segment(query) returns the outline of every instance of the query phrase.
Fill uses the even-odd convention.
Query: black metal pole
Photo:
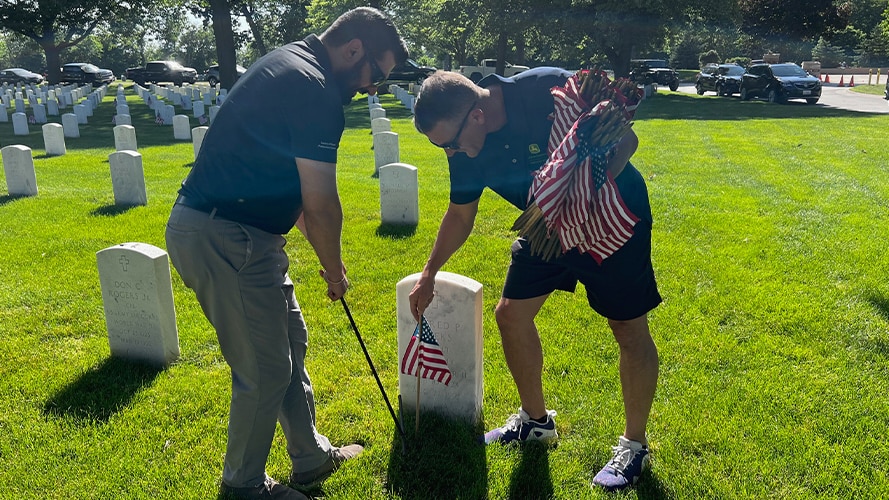
[[[399,420],[396,415],[387,395],[383,385],[374,366],[370,356],[351,313],[343,296],[340,298],[341,302],[352,327],[363,351],[367,361],[380,390],[402,440],[402,448],[404,449],[406,438],[404,431]]]

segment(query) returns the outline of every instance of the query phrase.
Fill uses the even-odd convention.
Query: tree
[[[793,40],[814,41],[822,34],[830,30],[842,28],[845,24],[844,11],[839,8],[834,0],[739,0],[742,31],[762,38],[776,40]]]
[[[91,34],[98,25],[119,13],[142,8],[142,0],[134,0],[118,3],[96,0],[0,0],[0,26],[34,40],[45,52],[49,83],[57,83],[61,77],[61,62],[60,55],[63,50],[78,44]]]

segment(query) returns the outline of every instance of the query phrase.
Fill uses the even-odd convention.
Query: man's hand
[[[425,310],[431,303],[434,297],[434,278],[422,277],[414,286],[409,295],[410,312],[418,323]]]
[[[349,282],[345,274],[345,268],[343,267],[342,277],[339,279],[332,278],[324,269],[319,270],[319,274],[325,281],[328,287],[327,294],[331,301],[335,301],[338,300],[344,296],[349,287]]]

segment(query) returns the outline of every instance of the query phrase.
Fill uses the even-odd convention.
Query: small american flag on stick
[[[401,361],[401,373],[409,375],[416,375],[419,368],[421,377],[440,382],[447,386],[451,382],[452,376],[446,360],[425,317],[421,317],[421,321],[416,327]]]

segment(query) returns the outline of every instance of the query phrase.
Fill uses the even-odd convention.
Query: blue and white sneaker
[[[602,487],[607,491],[617,491],[635,485],[649,464],[649,450],[647,446],[620,436],[618,446],[612,447],[613,457],[599,472],[592,481],[594,485]]]
[[[491,430],[484,435],[484,444],[489,444],[497,442],[504,444],[529,441],[541,441],[546,443],[555,442],[558,438],[554,418],[557,413],[553,410],[547,410],[547,422],[539,423],[531,419],[529,415],[520,407],[518,413],[510,416],[504,426]]]

